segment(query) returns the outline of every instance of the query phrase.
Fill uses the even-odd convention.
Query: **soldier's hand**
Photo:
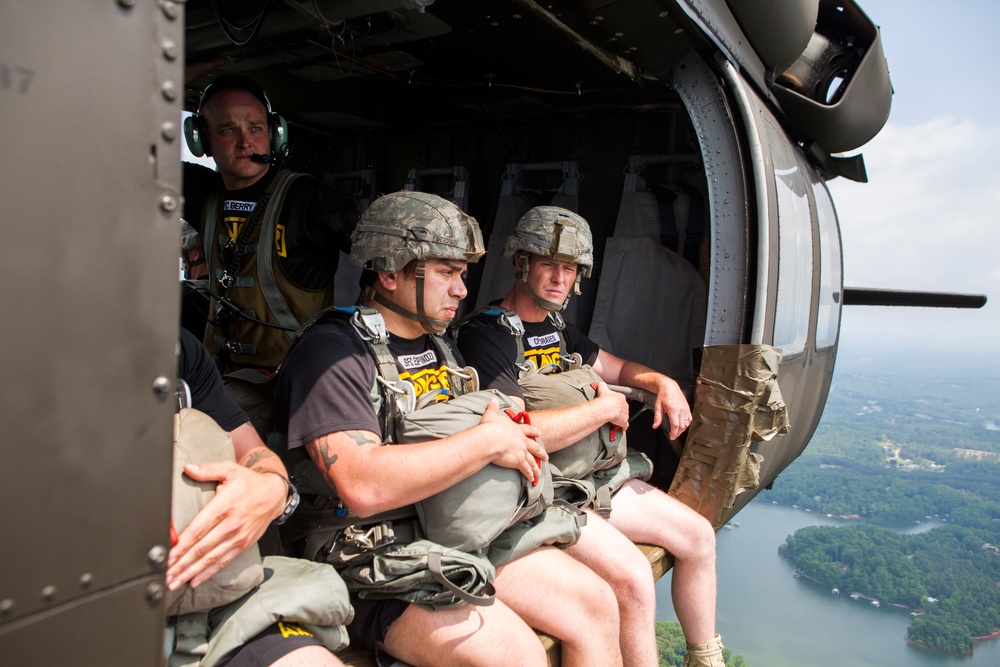
[[[188,581],[194,588],[207,580],[260,538],[273,519],[279,514],[287,496],[287,487],[278,475],[259,473],[232,462],[218,462],[185,466],[185,473],[193,479],[203,482],[218,481],[216,494],[181,533],[168,558],[167,584],[172,591]]]
[[[629,422],[629,408],[627,400],[623,394],[610,389],[606,383],[602,382],[597,385],[597,395],[595,399],[603,402],[606,407],[606,417],[605,421],[624,430],[628,428]]]
[[[669,422],[669,439],[676,440],[680,435],[691,423],[692,414],[686,398],[676,381],[671,378],[663,376],[660,381],[656,404],[654,408],[653,427],[658,428],[661,424],[665,414]]]
[[[490,438],[496,438],[495,442],[500,445],[500,450],[493,463],[500,466],[518,470],[529,480],[537,480],[540,472],[539,460],[548,460],[548,455],[540,440],[541,433],[539,429],[529,424],[522,424],[515,422],[507,415],[500,411],[497,400],[491,400],[479,423],[491,426]]]

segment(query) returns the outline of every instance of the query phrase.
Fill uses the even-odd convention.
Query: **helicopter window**
[[[820,182],[815,182],[814,187],[819,229],[820,259],[820,284],[816,340],[817,349],[831,347],[836,341],[839,327],[841,299],[840,292],[842,281],[841,249],[837,218],[830,196],[825,186]]]
[[[812,275],[812,223],[806,191],[807,183],[789,143],[782,133],[766,121],[765,124],[773,169],[779,224],[777,301],[772,344],[783,349],[786,355],[803,351],[808,337]]]

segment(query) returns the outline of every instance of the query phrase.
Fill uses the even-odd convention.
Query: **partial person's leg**
[[[230,653],[217,663],[221,667],[343,667],[343,663],[330,652],[314,635],[304,628],[294,623],[281,621],[271,626],[247,641],[239,648]]]
[[[619,619],[616,599],[608,584],[588,568],[565,553],[553,547],[542,547],[499,568],[496,580],[497,598],[503,601],[532,627],[561,640],[561,663],[564,667],[587,666],[613,667],[622,664],[619,643]]]
[[[620,618],[620,645],[624,666],[656,667],[659,663],[655,634],[655,620],[656,602],[654,584],[651,567],[645,555],[622,533],[597,514],[588,511],[586,525],[577,544],[565,549],[566,553],[590,568],[611,585],[617,599]]]
[[[433,611],[411,604],[390,626],[382,645],[387,652],[400,660],[416,667],[426,666],[443,667],[545,666],[546,662],[545,652],[535,633],[506,605],[498,599],[492,605],[483,607],[464,605],[455,608]]]
[[[693,644],[709,643],[715,636],[716,582],[715,555],[715,533],[709,521],[673,497],[641,481],[630,480],[613,496],[610,523],[634,542],[653,544],[666,548],[675,558],[672,577],[672,599],[677,616],[687,641]]]
[[[308,646],[310,647],[301,648],[290,653],[276,661],[271,663],[271,667],[343,667],[343,663],[334,655],[324,647],[320,646]]]

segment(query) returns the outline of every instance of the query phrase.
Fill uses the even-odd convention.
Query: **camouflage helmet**
[[[414,260],[449,259],[476,263],[485,253],[480,229],[476,220],[462,211],[457,205],[436,195],[414,191],[400,191],[377,198],[364,213],[352,234],[351,260],[362,268],[380,272],[396,272]]]
[[[590,277],[593,264],[593,240],[590,228],[586,220],[574,212],[554,206],[539,206],[531,209],[521,217],[516,226],[513,235],[507,239],[504,250],[504,257],[509,258],[521,251],[579,265],[583,277]]]

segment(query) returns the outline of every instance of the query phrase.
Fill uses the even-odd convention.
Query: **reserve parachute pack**
[[[628,479],[648,480],[652,473],[652,462],[644,453],[628,449],[625,431],[610,423],[604,423],[597,429],[576,442],[549,455],[558,496],[580,507],[591,507],[605,519],[611,514],[611,497]],[[519,380],[526,408],[530,412],[559,409],[580,405],[595,398],[597,394],[597,384],[603,381],[592,367],[586,365],[560,373],[526,375]],[[580,495],[580,487],[591,490],[589,495]]]
[[[558,469],[558,474],[575,479],[580,479],[593,472],[608,469],[617,465],[625,459],[627,449],[626,434],[621,428],[606,422],[596,430],[570,446],[550,453],[550,463]],[[589,365],[553,375],[537,374],[522,377],[519,384],[523,394],[526,409],[530,412],[559,409],[579,405],[594,399],[597,394],[597,385],[603,381]]]
[[[591,506],[605,518],[610,515],[611,495],[630,478],[648,479],[652,472],[652,462],[643,454],[628,450],[625,432],[612,424],[606,423],[574,444],[550,454],[556,498],[581,508]],[[568,354],[563,332],[567,324],[559,312],[550,311],[547,316],[559,335],[560,359],[558,365],[549,365],[540,369],[524,357],[523,337],[525,332],[523,323],[516,313],[496,304],[478,310],[456,322],[449,330],[458,337],[463,326],[481,318],[493,319],[514,338],[517,348],[517,357],[513,362],[519,371],[518,379],[527,412],[559,409],[579,405],[596,397],[598,383],[603,381],[591,367],[584,364],[578,353]]]
[[[184,474],[184,464],[236,461],[231,436],[209,416],[193,408],[183,408],[175,415],[174,432],[173,486],[171,507],[172,529],[172,540],[182,532],[215,495],[216,482],[198,482]],[[167,594],[167,615],[171,616],[206,611],[233,602],[260,584],[264,576],[261,557],[257,545],[249,547],[207,581],[195,588],[186,584]]]
[[[446,546],[473,553],[484,553],[492,542],[509,527],[540,515],[553,501],[552,475],[548,463],[541,461],[539,478],[529,481],[519,470],[490,464],[449,488],[416,504],[418,517],[428,539]],[[434,403],[404,416],[396,432],[398,444],[408,444],[440,439],[478,425],[491,400],[496,401],[502,412],[515,421],[522,422],[528,418],[506,396],[494,389],[469,393],[451,400]]]

